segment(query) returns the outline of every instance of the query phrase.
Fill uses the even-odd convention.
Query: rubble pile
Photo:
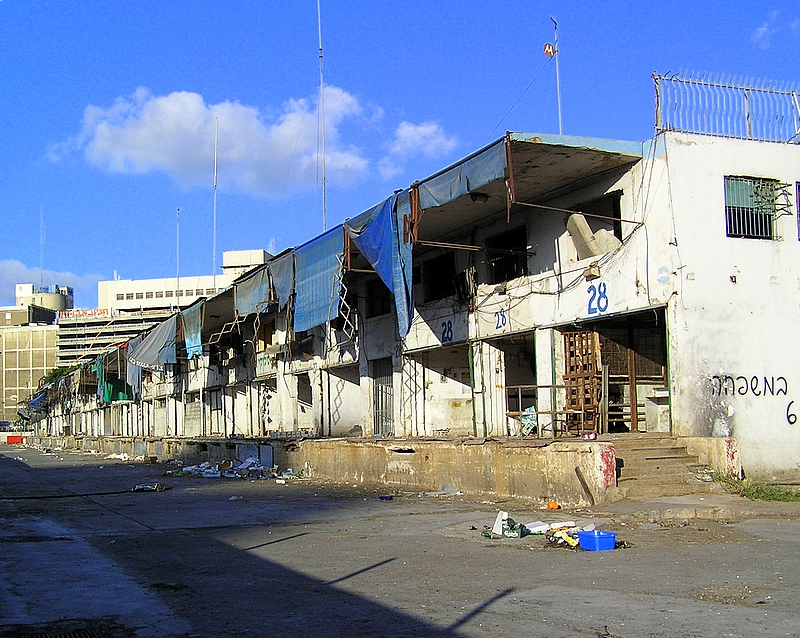
[[[294,474],[293,469],[288,469],[279,474],[276,467],[263,466],[257,458],[249,457],[244,460],[227,460],[216,463],[206,461],[200,464],[182,467],[179,472],[169,472],[189,477],[248,479],[276,479],[276,482],[285,483],[287,479],[299,479],[300,477]]]

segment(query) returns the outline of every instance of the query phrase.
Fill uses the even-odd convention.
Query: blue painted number
[[[441,323],[442,330],[441,339],[441,343],[447,343],[453,341],[453,334],[452,321],[449,320]]]
[[[496,330],[499,330],[506,326],[507,321],[506,316],[504,310],[501,310],[494,313],[496,320],[496,327],[495,325]]]
[[[594,314],[607,312],[609,301],[607,294],[607,287],[605,283],[601,283],[596,287],[593,285],[589,286],[588,291],[589,296],[588,305],[588,314]]]

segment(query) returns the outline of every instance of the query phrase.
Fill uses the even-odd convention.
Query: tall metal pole
[[[179,261],[179,222],[180,216],[179,214],[181,209],[178,207],[176,210],[176,289],[175,293],[176,301],[176,305],[179,309],[180,305],[180,301],[179,299],[180,293]]]
[[[323,231],[327,230],[326,191],[326,174],[325,123],[324,92],[323,67],[323,53],[321,27],[321,17],[320,0],[317,0],[318,18],[319,60],[320,90],[320,121],[321,143],[321,152],[322,156],[321,161],[322,197]]]
[[[216,294],[217,255],[217,168],[218,146],[218,118],[215,118],[214,158],[213,198],[213,267],[212,271],[213,277],[213,285]]]
[[[43,212],[43,208],[44,207],[40,206],[40,287],[43,287],[43,268],[44,252],[45,232]]]
[[[555,36],[554,37],[554,43],[556,66],[557,92],[558,100],[559,135],[563,135],[561,100],[560,78],[559,63],[559,55],[560,47],[559,49],[558,26],[557,21],[551,16],[550,18],[554,25]]]

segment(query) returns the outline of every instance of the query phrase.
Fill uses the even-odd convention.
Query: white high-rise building
[[[210,297],[230,286],[235,279],[252,268],[266,262],[270,255],[265,250],[224,251],[223,256],[222,273],[217,275],[187,276],[137,280],[127,279],[119,279],[98,282],[98,308],[102,309],[131,311],[185,307],[202,297]]]

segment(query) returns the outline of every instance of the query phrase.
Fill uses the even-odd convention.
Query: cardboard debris
[[[272,467],[263,467],[256,457],[249,457],[242,461],[238,460],[231,461],[227,460],[214,464],[207,461],[196,465],[181,467],[180,474],[184,476],[195,476],[209,478],[269,479],[277,476]],[[281,476],[295,478],[294,472],[290,469],[284,472]]]
[[[575,548],[578,544],[578,532],[595,530],[595,524],[589,524],[584,527],[577,526],[575,521],[564,521],[552,523],[537,521],[526,524],[517,523],[507,512],[501,510],[497,514],[494,524],[491,529],[491,533],[485,531],[481,534],[486,537],[521,538],[528,535],[545,535],[550,542]],[[489,530],[489,526],[485,526],[485,530]]]

